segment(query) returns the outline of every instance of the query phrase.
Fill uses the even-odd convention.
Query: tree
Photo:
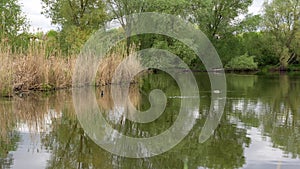
[[[134,13],[151,12],[161,12],[176,15],[187,15],[187,11],[184,10],[188,8],[187,7],[188,1],[184,0],[129,0],[106,0],[106,3],[108,7],[108,10],[110,13],[111,18],[118,19],[118,20],[122,27],[126,32],[128,38],[127,39],[127,50],[129,50],[131,42],[131,25],[133,25],[135,21],[130,17],[126,17],[126,16]],[[154,41],[150,39],[157,39],[152,35],[139,35],[137,39],[138,39],[138,43],[142,46],[152,47]],[[129,53],[129,51],[126,52]],[[150,45],[149,43],[150,40]]]
[[[18,32],[23,31],[26,29],[26,19],[22,12],[17,0],[2,0],[0,7],[1,14],[0,18],[0,22],[1,30],[0,28],[1,37],[16,36],[17,36]]]
[[[25,40],[21,33],[26,31],[28,27],[28,24],[25,15],[22,13],[20,5],[19,5],[17,0],[2,0],[0,3],[0,35],[1,43],[3,43],[8,44],[15,47],[19,46],[15,46],[21,42],[19,41]]]
[[[148,0],[147,6],[146,10],[149,12],[161,12],[178,16],[185,17],[189,15],[189,11],[187,10],[190,3],[188,0]]]
[[[197,25],[201,31],[203,31],[206,35],[211,41],[219,54],[222,61],[224,65],[228,63],[233,57],[235,57],[245,54],[245,50],[241,52],[240,43],[240,39],[236,35],[240,29],[239,26],[239,22],[240,22],[237,18],[238,16],[247,12],[248,8],[251,4],[252,0],[197,0],[191,0],[189,6],[190,15],[188,15],[188,19],[193,23]]]
[[[261,23],[262,19],[261,15],[255,15],[250,14],[246,15],[245,19],[240,22],[238,27],[239,27],[240,30],[236,31],[239,33],[252,32],[257,32],[261,27]]]
[[[63,27],[71,25],[74,26],[79,27],[82,29],[97,29],[102,25],[104,24],[106,17],[106,15],[104,5],[102,1],[94,0],[59,0],[61,1],[55,0],[42,0],[43,4],[43,10],[42,14],[52,19],[52,24],[57,24]]]
[[[223,36],[228,33],[231,34],[234,30],[232,28],[233,22],[239,15],[247,12],[248,8],[251,4],[253,0],[208,0],[202,1],[196,0],[192,0],[190,5],[192,14],[190,20],[199,26],[200,29],[205,32],[208,37],[211,38],[218,36],[218,37]]]
[[[266,2],[264,5],[264,25],[266,30],[273,36],[274,36],[278,45],[276,52],[279,58],[280,64],[281,69],[286,69],[290,62],[298,56],[300,55],[298,48],[299,48],[299,36],[296,35],[299,34],[300,18],[300,0],[274,0],[270,3]]]
[[[130,25],[134,24],[133,23],[133,19],[132,21],[131,17],[125,17],[127,16],[134,13],[138,13],[145,12],[144,9],[146,5],[146,0],[105,0],[108,10],[109,16],[110,14],[111,19],[117,19],[120,24],[124,30],[127,36],[126,43],[127,56],[130,52],[131,38],[131,30]]]
[[[105,6],[103,2],[98,0],[42,0],[43,4],[43,10],[42,14],[51,19],[53,24],[58,24],[61,28],[60,37],[60,41],[61,47],[65,52],[70,53],[70,51],[77,53],[80,48],[84,42],[88,39],[89,35],[94,31],[98,29],[105,24],[107,17],[105,9]]]
[[[258,62],[258,66],[261,67],[273,65],[277,65],[279,62],[275,52],[274,51],[276,50],[277,46],[273,37],[270,37],[268,33],[264,32],[258,32],[253,31],[255,32],[245,32],[240,35],[241,39],[242,39],[241,44],[243,48],[243,53],[247,52],[250,56],[255,56],[255,61]]]

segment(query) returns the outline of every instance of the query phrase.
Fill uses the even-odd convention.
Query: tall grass
[[[13,71],[12,73],[13,67],[12,69],[13,63],[12,65],[12,60],[10,57],[10,53],[5,51],[3,51],[0,47],[0,95],[8,96],[12,94],[11,87],[13,83],[12,82],[12,77]]]
[[[24,92],[32,90],[48,90],[69,87],[72,82],[72,77],[71,71],[74,64],[72,60],[68,56],[67,58],[50,56],[51,57],[46,57],[45,50],[42,45],[37,46],[32,44],[26,53],[20,52],[16,52],[12,53],[10,49],[6,47],[4,50],[3,47],[0,51],[0,96],[11,96],[17,92]]]
[[[42,91],[49,90],[53,90],[72,87],[72,76],[75,65],[76,56],[63,56],[59,53],[54,56],[49,55],[46,51],[45,45],[42,43],[32,42],[25,53],[22,51],[13,53],[9,47],[0,44],[0,96],[12,96],[15,94],[37,90]],[[124,55],[125,50],[115,50],[110,53],[101,61],[95,81],[95,85],[99,86],[111,84],[111,81],[115,71],[124,58],[125,54]],[[138,59],[131,59],[126,66],[119,74],[121,78],[121,81],[132,82],[130,71],[130,69],[141,69]],[[130,50],[133,54],[134,49]]]
[[[97,74],[96,79],[96,85],[104,85],[111,84],[113,79],[117,80],[113,82],[118,84],[123,83],[135,83],[136,79],[133,78],[134,74],[134,72],[138,72],[142,70],[142,67],[139,59],[135,53],[135,47],[131,47],[129,57],[125,57],[125,52],[128,52],[122,49],[124,48],[119,49],[115,49],[114,51],[104,58],[101,61],[99,65]]]

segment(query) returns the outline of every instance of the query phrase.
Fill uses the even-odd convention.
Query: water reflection
[[[270,137],[274,148],[279,148],[285,151],[286,154],[291,154],[293,158],[299,157],[300,151],[300,139],[299,135],[300,131],[299,129],[300,125],[299,121],[300,119],[300,98],[299,94],[300,90],[300,80],[298,76],[279,75],[275,75],[271,76],[260,76],[258,80],[256,85],[248,89],[248,93],[252,93],[245,95],[243,100],[232,100],[230,104],[232,107],[233,111],[243,113],[242,117],[248,116],[248,117],[252,116],[252,120],[248,118],[248,120],[256,121],[256,126],[261,126],[263,130],[263,134]]]
[[[25,163],[36,164],[40,164],[43,162],[31,161],[25,161],[21,159],[41,159],[37,158],[45,154],[46,148],[40,142],[41,137],[51,129],[51,123],[52,119],[59,117],[59,113],[63,108],[66,103],[61,101],[67,98],[70,98],[67,93],[61,93],[59,92],[54,95],[48,96],[44,96],[37,94],[30,97],[22,98],[14,98],[10,100],[0,100],[0,108],[1,132],[0,141],[1,145],[0,150],[1,154],[0,159],[2,168],[10,168],[11,165],[15,168],[23,168]],[[46,162],[47,158],[43,160]],[[31,165],[26,165],[29,167]],[[46,166],[45,164],[42,166]]]
[[[59,92],[46,96],[33,96],[21,99],[0,100],[0,168],[18,168],[17,165],[21,163],[19,158],[25,158],[29,153],[40,157],[41,168],[85,168],[126,169],[143,168],[147,169],[162,168],[182,168],[186,169],[205,168],[290,168],[296,168],[300,166],[299,160],[300,150],[300,106],[299,102],[300,80],[299,76],[283,75],[253,76],[228,75],[228,98],[225,112],[217,129],[209,140],[202,144],[198,143],[198,138],[207,116],[210,105],[209,81],[205,74],[197,74],[197,78],[201,96],[201,103],[198,111],[191,115],[197,120],[192,130],[184,140],[170,151],[155,157],[140,159],[133,159],[121,157],[111,154],[101,148],[91,140],[83,130],[74,112],[71,94],[67,92]],[[135,123],[118,116],[114,110],[116,106],[112,101],[110,95],[110,89],[106,87],[97,90],[97,102],[105,118],[113,128],[127,135],[143,138],[157,135],[169,128],[174,122],[178,116],[181,101],[179,89],[174,80],[165,74],[157,74],[146,76],[139,85],[132,86],[129,93],[131,102],[139,110],[147,110],[150,106],[148,99],[149,91],[158,88],[165,92],[168,97],[166,111],[156,120],[148,124]],[[33,158],[27,163],[33,163],[37,158]],[[100,96],[103,90],[104,95]]]

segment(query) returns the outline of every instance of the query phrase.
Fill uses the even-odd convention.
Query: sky
[[[43,31],[48,31],[52,29],[55,29],[56,27],[51,25],[51,19],[47,18],[43,15],[41,13],[42,9],[41,0],[19,0],[19,2],[21,5],[22,10],[25,14],[27,17],[31,26],[30,29],[31,32],[36,32],[38,28],[39,29]]]
[[[31,26],[30,29],[31,32],[44,31],[44,32],[48,31],[52,29],[56,29],[56,26],[51,25],[51,19],[47,18],[43,15],[41,13],[42,9],[41,0],[19,0],[20,4],[21,4],[22,10],[25,14],[29,20]],[[257,14],[261,11],[264,0],[254,0],[252,6],[249,7],[249,13]]]

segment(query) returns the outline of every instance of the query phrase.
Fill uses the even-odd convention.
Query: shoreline
[[[31,95],[35,93],[46,93],[44,94],[65,90],[72,90],[74,87],[70,84],[64,87],[58,87],[52,86],[49,84],[41,84],[42,87],[37,87],[39,88],[32,87],[28,89],[24,90],[16,90],[12,85],[12,92],[6,93],[8,94],[0,93],[0,98],[10,98],[17,97],[22,98]],[[230,74],[251,75],[266,75],[279,74],[277,75],[292,73],[300,73],[300,71],[299,70],[295,71],[287,70],[284,71],[280,70],[276,71],[272,70],[273,71],[264,72],[261,70],[230,70],[226,69],[224,70],[225,74]],[[206,73],[210,72],[217,73],[223,71],[221,70],[208,71],[204,70],[192,70],[193,73]],[[90,87],[100,88],[102,87],[114,85],[115,84],[110,83],[106,83],[104,84],[90,85]],[[148,71],[142,73],[145,74],[157,74],[161,72],[159,71],[148,70]],[[180,72],[185,72],[188,70],[180,69],[174,69]],[[138,81],[134,80],[129,83],[131,84],[138,84]],[[120,84],[124,84],[122,83],[117,83]],[[125,82],[123,83],[127,83],[129,82]],[[87,86],[82,86],[85,87]]]

